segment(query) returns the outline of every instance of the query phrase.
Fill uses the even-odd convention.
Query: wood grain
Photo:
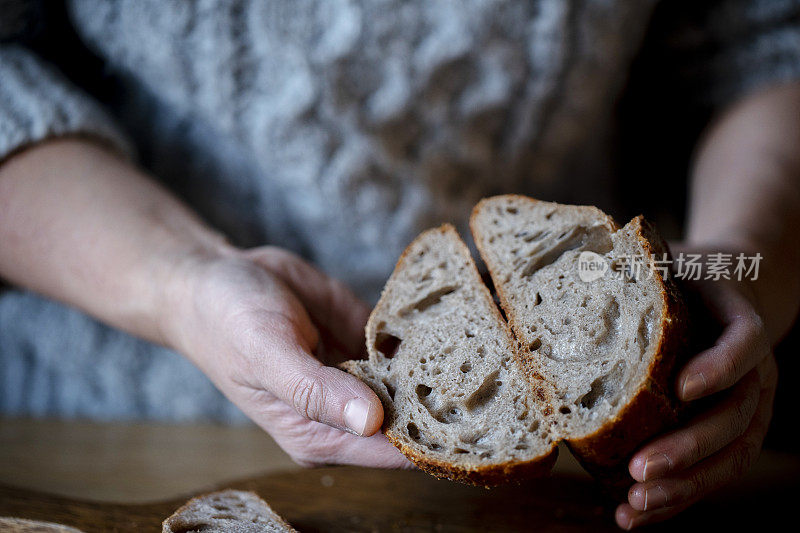
[[[557,476],[518,486],[507,486],[489,490],[437,480],[417,471],[382,471],[352,467],[331,467],[319,469],[276,473],[224,485],[233,488],[255,491],[301,532],[434,531],[438,532],[503,531],[603,532],[618,531],[613,522],[614,502],[604,497],[593,482],[582,477]],[[80,501],[0,485],[0,515],[55,522],[80,529],[88,533],[99,532],[158,531],[162,520],[180,506],[190,496],[160,503],[129,505]],[[794,516],[792,505],[798,495],[797,480],[788,479],[769,491],[734,490],[725,492],[698,505],[677,519],[654,529],[666,531],[695,530],[740,531],[746,529],[775,527]]]
[[[173,426],[150,424],[100,424],[83,422],[4,420],[0,420],[0,515],[61,523],[86,531],[160,531],[160,522],[193,495],[227,487],[254,490],[302,532],[438,531],[443,532],[489,531],[617,531],[613,521],[614,502],[606,498],[564,449],[551,477],[522,485],[487,490],[440,481],[419,472],[374,470],[348,467],[301,470],[261,431],[251,427]],[[771,530],[796,520],[796,502],[800,496],[800,457],[766,451],[745,479],[713,495],[658,531],[694,531],[701,527],[713,531]]]
[[[294,526],[304,532],[331,531],[369,532],[374,531],[529,531],[532,523],[542,530],[583,531],[588,527],[600,531],[614,531],[609,502],[600,497],[593,483],[585,479],[555,478],[531,485],[502,487],[491,491],[438,480],[420,472],[404,471],[381,471],[351,467],[330,467],[321,469],[278,473],[228,484],[229,487],[255,491]],[[79,501],[0,485],[0,515],[50,521],[78,528],[88,533],[106,531],[157,531],[162,520],[183,503],[185,498],[160,503],[131,505]]]

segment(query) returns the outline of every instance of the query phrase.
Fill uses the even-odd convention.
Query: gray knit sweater
[[[68,0],[69,21],[82,43],[102,60],[103,76],[114,80],[114,91],[99,100],[79,87],[74,63],[49,64],[24,44],[35,24],[36,6],[19,0],[0,0],[0,161],[25,146],[55,136],[82,132],[105,139],[127,152],[239,245],[277,244],[298,251],[373,301],[405,244],[422,229],[446,220],[463,227],[470,208],[479,197],[507,190],[567,201],[612,205],[597,149],[610,129],[610,114],[655,8],[656,1],[603,0],[419,1],[383,0],[197,0]],[[18,289],[0,293],[0,413],[122,418],[242,420],[242,416],[182,357],[110,329],[77,312]],[[717,0],[670,35],[675,76],[684,79],[690,99],[718,106],[759,85],[800,76],[800,2],[787,0]]]

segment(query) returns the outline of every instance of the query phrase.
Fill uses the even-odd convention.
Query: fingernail
[[[660,476],[671,468],[671,462],[665,454],[661,453],[657,453],[650,456],[646,459],[642,475],[642,480],[645,481]]]
[[[685,378],[682,388],[682,395],[684,400],[692,400],[701,396],[707,387],[707,383],[705,377],[702,373],[697,373]]]
[[[646,504],[646,491],[640,486],[635,486],[629,491],[628,498],[628,504],[636,510],[643,510]]]
[[[645,491],[644,506],[644,511],[646,511],[665,506],[668,502],[668,498],[666,493],[660,485],[653,486]]]
[[[370,407],[370,403],[366,400],[362,398],[355,398],[348,401],[344,410],[344,420],[347,428],[358,435],[363,435],[368,421],[368,416]]]

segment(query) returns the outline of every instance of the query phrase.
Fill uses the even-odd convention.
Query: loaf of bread
[[[226,490],[193,498],[163,522],[163,533],[221,532],[232,533],[291,533],[296,531],[269,507],[267,503],[252,492],[230,490]]]
[[[441,477],[487,486],[537,476],[550,470],[560,441],[565,441],[589,471],[612,481],[624,472],[626,459],[641,442],[675,422],[679,406],[668,391],[676,356],[685,345],[686,311],[674,282],[651,266],[667,252],[666,245],[640,216],[620,229],[612,219],[594,207],[566,206],[509,194],[483,200],[474,209],[470,225],[478,249],[487,267],[505,316],[501,315],[463,242],[450,225],[422,233],[403,253],[366,327],[369,360],[345,362],[344,368],[366,382],[380,396],[385,408],[384,433],[409,459],[425,471]],[[588,257],[609,270],[597,276],[581,276],[579,261]]]

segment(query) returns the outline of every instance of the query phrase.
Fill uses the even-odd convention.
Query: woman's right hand
[[[229,251],[218,256],[193,259],[176,268],[171,277],[164,307],[170,315],[163,320],[162,337],[202,369],[222,392],[256,423],[268,432],[297,463],[307,466],[330,464],[354,464],[376,467],[407,467],[411,464],[379,431],[384,416],[381,402],[372,390],[358,379],[330,365],[364,356],[364,326],[370,310],[343,285],[330,278],[293,254],[279,248],[265,247],[246,251]]]

